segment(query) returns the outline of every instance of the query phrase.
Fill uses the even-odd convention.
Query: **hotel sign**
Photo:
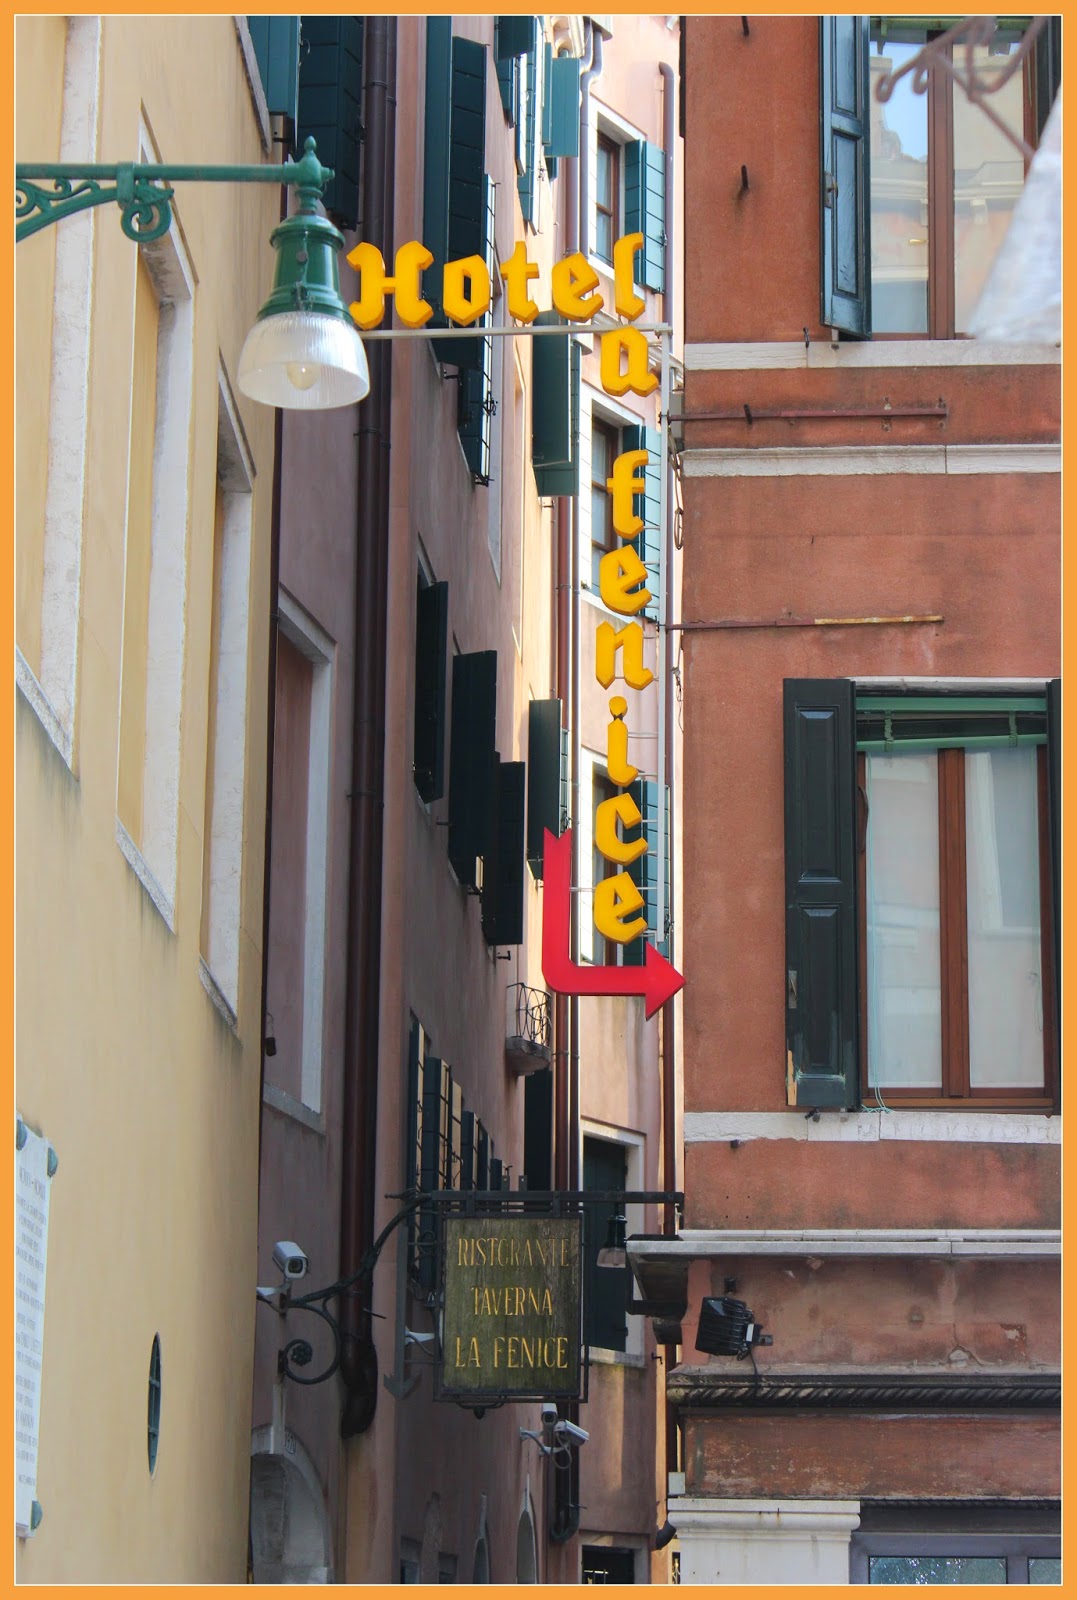
[[[443,1320],[437,1398],[447,1400],[487,1401],[580,1398],[581,1364],[582,1219],[531,1215],[469,1217],[451,1214],[443,1219]]]

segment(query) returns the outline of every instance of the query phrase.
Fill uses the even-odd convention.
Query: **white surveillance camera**
[[[588,1431],[565,1419],[561,1419],[554,1425],[554,1433],[556,1438],[562,1441],[577,1445],[581,1445],[589,1441],[589,1435]]]
[[[556,1407],[551,1404],[544,1404],[541,1409],[541,1420],[544,1428],[550,1429],[554,1429],[559,1421],[558,1413]]]
[[[309,1260],[299,1245],[293,1241],[278,1241],[273,1248],[273,1261],[286,1280],[299,1280],[306,1276],[309,1270]]]

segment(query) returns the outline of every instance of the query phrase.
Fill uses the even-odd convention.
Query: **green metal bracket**
[[[122,231],[136,243],[149,243],[165,235],[172,221],[173,182],[269,183],[297,188],[301,214],[314,215],[326,184],[335,174],[317,159],[315,139],[307,138],[301,160],[277,165],[198,166],[141,163],[97,164],[16,164],[16,242],[20,241],[70,215],[114,200],[120,206]],[[37,180],[47,180],[53,187],[44,189]]]

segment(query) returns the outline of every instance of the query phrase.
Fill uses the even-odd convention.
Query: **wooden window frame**
[[[609,258],[601,253],[598,242],[597,216],[609,216],[612,242],[616,242],[620,233],[622,146],[607,134],[599,131],[596,137],[596,190],[595,197],[596,227],[596,253],[602,261],[612,261],[612,248]],[[597,153],[605,151],[610,155],[611,171],[611,202],[608,208],[599,201],[597,177]]]
[[[969,334],[956,332],[956,268],[954,218],[954,150],[953,95],[964,92],[944,69],[935,66],[929,73],[925,97],[928,111],[927,333],[892,331],[871,334],[879,341],[925,337],[931,339],[969,338]],[[1023,137],[1030,148],[1037,146],[1036,110],[1037,96],[1036,57],[1033,51],[1022,64]],[[924,29],[925,43],[939,37],[941,30]],[[870,197],[871,167],[869,158],[868,188]],[[946,52],[952,60],[953,46]]]
[[[884,1101],[904,1109],[959,1106],[969,1110],[1051,1110],[1058,1105],[1058,1054],[1055,1021],[1056,1012],[1047,746],[1037,746],[1038,855],[1044,1066],[1043,1088],[976,1088],[970,1084],[969,1048],[965,774],[965,747],[938,750],[938,827],[940,906],[940,976],[942,1049],[941,1092],[934,1096],[919,1089],[870,1084],[867,990],[867,832],[870,825],[866,793],[866,753],[856,755],[857,821],[857,873],[861,1096],[866,1105],[874,1103],[877,1091]]]
[[[590,540],[592,549],[591,577],[595,592],[599,588],[596,573],[596,552],[600,552],[599,557],[618,547],[612,519],[612,503],[607,486],[607,473],[596,479],[594,475],[594,454],[593,443],[595,435],[599,433],[605,436],[609,448],[608,473],[612,474],[613,464],[621,450],[621,429],[615,424],[607,421],[602,417],[592,414],[591,431],[592,438],[590,487],[592,492],[592,507],[596,488],[601,491],[606,516],[603,526],[603,539],[596,538],[595,522],[592,511]]]

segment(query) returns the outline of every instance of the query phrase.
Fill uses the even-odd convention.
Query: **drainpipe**
[[[367,350],[371,381],[370,394],[359,413],[357,540],[355,584],[353,710],[347,956],[342,1143],[341,1273],[351,1274],[374,1238],[375,1162],[378,1083],[384,769],[391,365],[390,344],[376,341]],[[389,16],[369,16],[366,27],[362,225],[363,238],[392,256],[395,122],[396,20]],[[341,1371],[346,1387],[340,1434],[346,1438],[364,1432],[373,1421],[378,1389],[377,1367],[368,1314],[369,1283],[362,1294],[343,1297],[342,1314],[344,1332]]]
[[[675,494],[674,472],[667,456],[667,531],[664,548],[663,607],[665,621],[662,690],[665,700],[665,769],[670,786],[668,833],[670,865],[666,887],[670,931],[669,955],[676,965],[675,826],[676,771],[675,767],[674,634],[668,625],[674,618],[674,554],[672,529]],[[675,226],[676,80],[673,68],[665,62],[659,64],[663,85],[663,143],[665,172],[663,321],[673,326],[676,306],[674,235]],[[676,1007],[672,998],[662,1008],[662,1051],[663,1187],[668,1191],[677,1189],[676,1086]],[[679,1470],[678,1427],[675,1407],[665,1399],[665,1436],[667,1473]],[[677,1360],[677,1344],[667,1343],[664,1347],[663,1374],[667,1380]],[[668,1236],[676,1233],[677,1219],[673,1206],[664,1207],[663,1232]],[[668,429],[668,419],[662,418],[663,429]]]
[[[668,529],[664,547],[663,608],[665,621],[664,640],[663,693],[665,700],[665,769],[670,786],[669,845],[670,868],[666,888],[668,917],[670,925],[670,957],[674,957],[675,900],[674,877],[675,706],[673,693],[674,635],[668,624],[673,621],[674,577],[674,553],[671,533]],[[663,321],[672,326],[675,312],[674,264],[676,112],[676,81],[672,66],[663,62],[659,68],[663,83],[663,140],[665,173]],[[663,1073],[663,1141],[664,1185],[667,1190],[675,1190],[677,1168],[675,1078],[675,1002],[671,999],[662,1007]],[[667,458],[667,520],[672,527],[675,488],[673,470]],[[676,1233],[676,1217],[672,1206],[665,1207],[663,1230],[668,1236]],[[662,418],[663,431],[668,428],[668,419]]]

